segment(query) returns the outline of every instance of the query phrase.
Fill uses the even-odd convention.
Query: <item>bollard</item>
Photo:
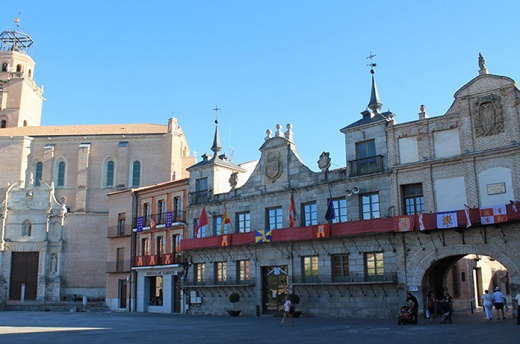
[[[475,313],[474,312],[474,308],[473,299],[470,303],[471,314]]]
[[[82,303],[84,307],[87,306],[87,297],[85,296],[83,296],[83,302]]]
[[[260,306],[258,305],[256,305],[256,316],[259,317],[260,315]]]
[[[22,284],[21,289],[21,297],[20,302],[23,303],[24,303],[25,299],[25,284]]]

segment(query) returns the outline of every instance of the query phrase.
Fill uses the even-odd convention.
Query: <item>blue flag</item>
[[[325,215],[325,219],[329,222],[333,221],[335,218],[335,211],[333,202],[332,197],[329,198],[328,207]]]

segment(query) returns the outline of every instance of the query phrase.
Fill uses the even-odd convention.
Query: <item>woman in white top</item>
[[[493,297],[491,293],[490,295],[488,290],[485,290],[485,292],[482,296],[483,304],[485,310],[486,316],[486,317],[488,320],[492,320],[492,314],[493,314],[492,310],[493,304]]]

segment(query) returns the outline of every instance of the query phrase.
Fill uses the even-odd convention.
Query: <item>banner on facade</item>
[[[137,220],[137,232],[141,232],[143,231],[144,221],[144,217],[138,217]]]
[[[271,242],[272,238],[272,230],[268,230],[266,229],[264,230],[256,230],[255,241],[255,243],[266,243]]]
[[[219,236],[219,246],[223,246],[222,247],[226,246],[230,246],[231,244],[231,242],[232,236],[228,234],[224,234]]]
[[[436,214],[437,216],[437,228],[442,229],[454,228],[458,227],[457,211],[452,211],[450,212],[441,212]]]
[[[501,205],[496,205],[496,206],[480,208],[481,222],[484,225],[486,225],[506,222],[508,221],[505,203]]]
[[[313,238],[326,238],[330,237],[330,225],[328,224],[319,224],[321,225],[315,226],[313,228]]]
[[[414,215],[408,215],[406,216],[402,216],[394,217],[394,230],[400,232],[404,232],[413,231],[415,227],[415,222],[416,216]]]

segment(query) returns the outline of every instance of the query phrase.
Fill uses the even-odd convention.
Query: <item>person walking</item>
[[[418,320],[418,307],[419,307],[417,298],[410,293],[412,292],[408,292],[407,294],[407,298],[405,301],[405,302],[410,304],[410,308],[409,311],[411,314],[413,318],[413,323],[416,324],[417,324]]]
[[[492,316],[493,312],[492,307],[493,309],[493,295],[488,293],[490,292],[487,290],[484,291],[486,292],[482,295],[483,305],[485,310],[486,316],[486,317],[488,320],[492,320]]]
[[[279,323],[280,328],[284,323],[287,317],[289,317],[291,322],[291,326],[294,326],[294,307],[288,296],[286,296],[286,300],[284,304],[284,311],[283,318],[280,324]]]
[[[497,320],[501,320],[500,314],[502,315],[502,319],[506,320],[504,312],[505,298],[504,294],[501,292],[499,287],[495,287],[495,291],[493,294],[493,300],[495,308],[497,312]]]
[[[520,290],[518,290],[518,292],[515,297],[514,299],[516,300],[517,304],[517,319],[516,324],[519,325],[520,325]]]
[[[435,299],[434,299],[432,291],[431,291],[427,294],[426,303],[426,307],[427,315],[428,315],[430,319],[430,323],[434,323],[436,322],[435,315]]]

